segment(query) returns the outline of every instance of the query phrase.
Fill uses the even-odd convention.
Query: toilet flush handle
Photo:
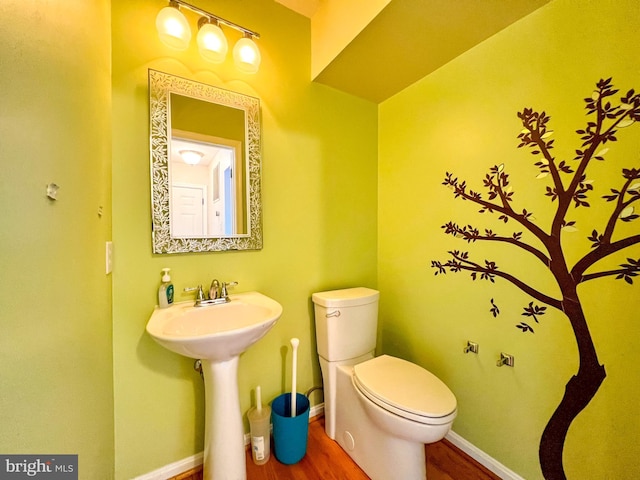
[[[340,317],[341,313],[340,314],[340,310],[335,310],[337,311],[329,312],[326,315],[327,318],[334,317]]]

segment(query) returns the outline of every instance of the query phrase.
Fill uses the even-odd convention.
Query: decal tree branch
[[[640,96],[632,89],[615,101],[614,97],[618,92],[609,78],[598,82],[592,95],[584,100],[588,116],[592,118],[584,129],[576,130],[582,143],[575,153],[576,167],[563,160],[559,161],[551,154],[554,147],[553,131],[549,127],[550,116],[527,107],[517,114],[524,128],[518,133],[519,148],[527,147],[537,160],[534,165],[538,170],[537,178],[550,180],[545,194],[555,206],[548,232],[538,225],[531,212],[525,209],[519,211],[513,208],[514,193],[504,164],[492,166],[482,181],[488,197],[468,188],[467,183],[447,171],[443,184],[452,190],[455,198],[471,202],[480,206],[480,213],[496,214],[503,223],[514,221],[540,241],[545,249],[537,248],[524,240],[523,232],[514,232],[509,236],[499,235],[488,228],[482,231],[471,225],[462,226],[452,221],[442,226],[446,234],[462,239],[470,244],[479,241],[509,244],[535,257],[549,269],[562,294],[560,300],[545,294],[521,279],[498,268],[494,261],[479,262],[471,260],[468,252],[449,250],[449,260],[431,262],[436,275],[469,271],[474,281],[478,278],[495,282],[495,278],[503,278],[537,301],[558,309],[567,317],[575,336],[580,359],[578,372],[568,381],[563,398],[547,424],[541,438],[539,451],[542,473],[547,480],[565,479],[562,454],[567,433],[572,422],[591,401],[606,376],[604,366],[599,363],[595,347],[577,290],[578,285],[589,280],[611,276],[631,284],[640,271],[640,259],[629,258],[617,268],[584,273],[602,260],[640,242],[640,233],[613,239],[620,222],[633,222],[640,217],[635,211],[635,204],[640,198],[640,168],[623,168],[621,186],[602,198],[613,206],[602,230],[593,230],[588,238],[592,246],[572,267],[567,264],[561,238],[564,233],[577,231],[576,221],[567,219],[570,206],[577,208],[591,207],[589,196],[593,191],[593,186],[587,175],[588,166],[594,161],[604,161],[609,148],[605,144],[618,141],[618,131],[640,122]],[[537,323],[547,308],[530,302],[522,314]],[[523,332],[535,332],[530,324],[522,322],[515,326]],[[491,313],[496,317],[500,310],[491,298]]]

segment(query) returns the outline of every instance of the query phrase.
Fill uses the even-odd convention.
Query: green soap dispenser
[[[174,296],[174,288],[169,274],[170,270],[169,268],[163,268],[162,282],[159,288],[158,293],[158,306],[161,308],[166,308],[170,306],[173,302]]]

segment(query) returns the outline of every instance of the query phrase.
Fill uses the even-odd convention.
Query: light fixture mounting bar
[[[176,4],[184,7],[200,15],[207,17],[212,18],[216,20],[220,23],[239,31],[249,35],[254,38],[260,38],[260,34],[254,31],[250,30],[235,23],[218,16],[214,14],[208,12],[200,8],[190,4],[182,0],[170,0],[170,3]]]

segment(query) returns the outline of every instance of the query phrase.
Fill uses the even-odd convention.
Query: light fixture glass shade
[[[186,50],[189,44],[191,37],[191,31],[187,20],[177,7],[171,6],[167,6],[160,10],[156,18],[156,27],[161,41],[166,45],[177,50]]]
[[[237,68],[241,71],[247,73],[256,73],[259,68],[261,60],[261,54],[256,44],[250,36],[245,36],[236,43],[233,50],[234,61]]]
[[[201,56],[207,60],[214,63],[220,63],[225,60],[228,50],[228,42],[222,30],[219,26],[212,23],[204,23],[200,28],[197,37],[197,43]]]
[[[179,153],[181,157],[185,163],[191,165],[195,165],[199,163],[203,157],[204,153],[199,151],[193,150],[180,150]]]

